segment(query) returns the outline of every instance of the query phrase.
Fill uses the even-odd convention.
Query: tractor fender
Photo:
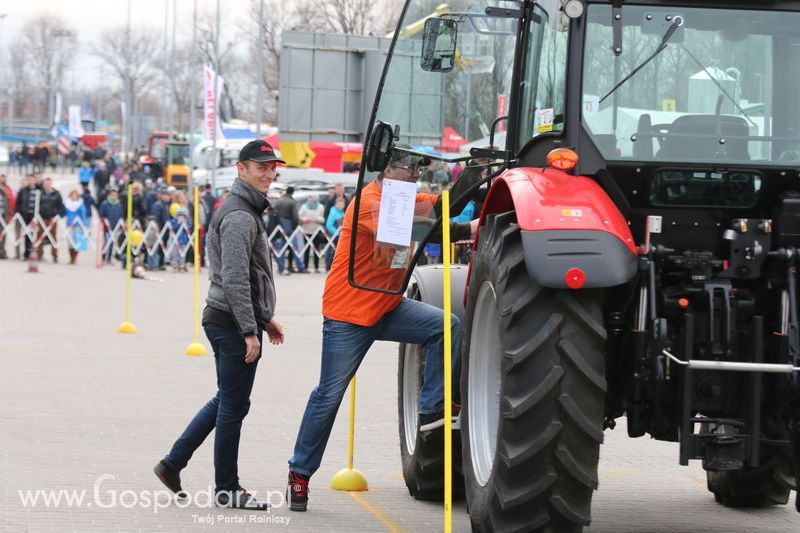
[[[582,176],[574,176],[555,169],[515,168],[505,172],[494,181],[485,201],[481,214],[481,227],[488,215],[515,210],[520,229],[527,272],[535,283],[548,288],[594,288],[615,286],[628,282],[635,274],[637,262],[637,251],[627,222],[605,191],[592,179]]]
[[[443,265],[425,265],[416,267],[413,272],[407,293],[407,296],[443,309],[444,304]],[[465,312],[464,297],[468,271],[467,265],[454,264],[450,266],[451,284],[451,312],[457,316],[463,323]]]

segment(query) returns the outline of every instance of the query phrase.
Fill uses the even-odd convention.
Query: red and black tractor
[[[589,524],[604,431],[624,422],[629,436],[677,442],[680,464],[701,460],[716,502],[731,507],[786,504],[800,477],[800,349],[797,276],[800,217],[800,1],[576,0],[456,1],[437,7],[438,1],[407,0],[387,57],[369,127],[360,188],[373,180],[404,151],[420,158],[418,189],[437,186],[424,163],[453,175],[451,218],[473,211],[481,220],[468,265],[453,265],[453,309],[462,322],[456,467],[475,531],[576,531]],[[440,225],[439,205],[429,207],[429,218],[399,221],[402,197],[382,201],[373,218],[380,224],[398,224],[389,240],[370,233],[372,225],[355,223],[355,239],[376,239],[375,253],[389,253],[400,275],[374,279],[350,264],[351,284],[442,305],[441,265],[414,267],[431,252],[424,246]],[[424,363],[421,346],[401,345],[398,382],[400,439],[404,477],[411,494],[418,499],[443,498],[443,432],[419,432],[416,410]],[[464,155],[437,152],[445,127],[465,138]],[[425,20],[424,32],[406,31],[411,21]]]

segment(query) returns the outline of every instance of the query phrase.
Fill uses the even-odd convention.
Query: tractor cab
[[[190,172],[191,145],[183,136],[173,132],[154,131],[149,137],[147,147],[147,153],[141,156],[140,163],[147,168],[152,168],[153,177],[163,177],[166,184],[177,187],[184,188],[188,187]]]
[[[377,93],[362,168],[360,191],[373,182],[383,183],[383,160],[390,161],[398,151],[423,154],[430,162],[412,181],[423,191],[452,187],[453,217],[477,194],[479,207],[484,194],[471,188],[476,180],[458,180],[460,172],[482,162],[484,178],[500,168],[549,168],[548,157],[555,149],[569,148],[576,157],[557,155],[552,159],[571,174],[593,177],[630,223],[631,244],[645,244],[647,217],[667,209],[719,207],[727,226],[744,211],[763,217],[772,209],[767,191],[796,172],[800,159],[800,66],[798,2],[686,2],[645,0],[634,2],[566,0],[470,2],[447,2],[430,11],[430,2],[409,0],[403,9]],[[358,267],[351,270],[351,281],[361,288],[403,293],[428,236],[435,235],[436,220],[420,228],[418,208],[412,216],[413,233],[404,224],[403,241],[375,253],[408,255],[404,276],[396,283],[383,282],[374,287],[360,279]],[[661,244],[674,248],[693,247],[695,233],[675,232]],[[548,210],[558,223],[562,212],[581,211],[579,203],[566,201]],[[493,200],[505,206],[500,189]],[[370,218],[379,220],[380,205]],[[447,137],[459,138],[455,147]],[[475,178],[472,170],[462,176]]]
[[[164,176],[166,184],[178,187],[184,188],[188,187],[188,178],[190,174],[190,152],[191,148],[189,143],[185,141],[179,141],[171,140],[166,142],[164,146],[165,156]]]

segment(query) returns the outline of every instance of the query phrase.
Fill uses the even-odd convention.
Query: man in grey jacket
[[[179,497],[183,496],[179,474],[204,439],[216,428],[214,451],[216,505],[261,510],[269,510],[269,504],[256,499],[238,484],[238,450],[242,421],[249,411],[251,394],[258,360],[261,355],[262,332],[266,331],[271,344],[283,343],[283,329],[274,316],[276,298],[269,250],[261,214],[269,205],[266,195],[270,185],[275,180],[277,163],[282,163],[268,143],[258,140],[249,143],[241,150],[237,167],[238,175],[228,195],[211,219],[207,240],[210,285],[203,316],[204,329],[214,351],[218,390],[214,397],[198,412],[164,459],[155,466],[154,470],[159,479]]]

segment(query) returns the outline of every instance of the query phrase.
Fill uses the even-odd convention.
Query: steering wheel
[[[411,237],[413,241],[422,241],[427,235],[436,220],[432,218],[419,216],[415,216],[413,219],[412,232]]]

